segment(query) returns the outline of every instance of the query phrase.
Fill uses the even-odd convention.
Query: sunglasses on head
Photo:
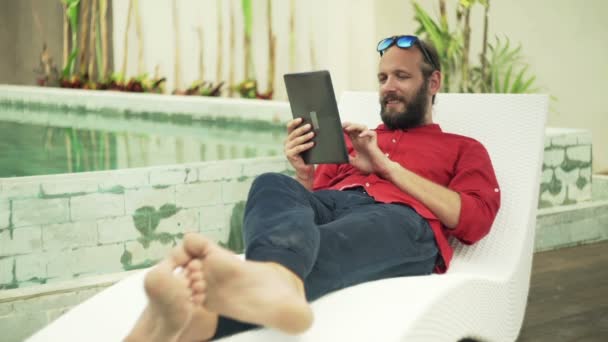
[[[386,38],[380,41],[377,46],[377,50],[380,54],[381,57],[387,49],[394,45],[400,48],[405,49],[412,47],[413,45],[417,43],[426,60],[433,66],[434,70],[439,70],[438,66],[433,60],[428,52],[424,46],[416,36],[408,35],[401,35],[399,36],[394,36]]]

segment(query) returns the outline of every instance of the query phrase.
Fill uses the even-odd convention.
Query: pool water
[[[272,156],[281,155],[285,132],[282,125],[249,125],[245,122],[224,125],[207,121],[187,120],[181,123],[142,117],[131,115],[119,117],[108,117],[85,112],[53,113],[33,111],[0,106],[0,177],[14,177],[118,169],[218,160]]]

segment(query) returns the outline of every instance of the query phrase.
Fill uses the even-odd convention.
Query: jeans
[[[310,192],[293,178],[278,173],[267,173],[256,178],[250,190],[245,210],[243,229],[246,260],[271,261],[281,264],[303,280],[308,301],[312,301],[330,292],[368,281],[395,277],[428,274],[432,273],[438,253],[433,234],[428,222],[407,205],[378,203],[361,188],[350,191],[325,190]],[[220,317],[216,338],[249,329],[256,326]]]

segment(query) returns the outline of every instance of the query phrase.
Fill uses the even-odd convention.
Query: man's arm
[[[459,193],[424,178],[405,168],[396,162],[384,157],[386,160],[383,164],[387,165],[385,169],[379,171],[379,176],[395,184],[400,190],[409,194],[418,200],[436,215],[439,220],[448,228],[453,229],[458,225],[461,208],[461,199]]]

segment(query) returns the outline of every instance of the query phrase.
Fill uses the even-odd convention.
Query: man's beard
[[[425,80],[411,101],[406,102],[404,97],[398,96],[394,93],[390,93],[380,99],[381,109],[380,113],[382,120],[386,127],[392,130],[413,128],[420,126],[424,123],[426,111],[428,107],[429,100],[427,96],[428,86],[428,81]],[[405,108],[403,112],[387,112],[386,107],[386,103],[392,100],[397,100],[405,104]]]

